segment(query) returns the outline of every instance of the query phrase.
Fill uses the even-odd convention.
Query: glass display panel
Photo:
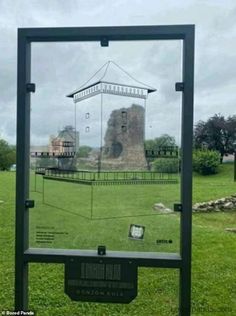
[[[98,43],[38,43],[32,45],[32,80],[36,85],[36,93],[31,96],[30,199],[35,200],[35,208],[30,210],[30,247],[37,248],[96,249],[101,245],[105,245],[107,250],[124,251],[179,252],[180,222],[179,213],[174,211],[174,203],[180,203],[180,192],[181,172],[180,168],[181,146],[181,94],[175,91],[175,83],[181,81],[181,43],[176,41],[154,42],[111,42],[108,47],[100,47]],[[42,50],[47,51],[47,55],[41,54]]]

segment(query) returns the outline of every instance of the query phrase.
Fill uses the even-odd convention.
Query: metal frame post
[[[234,151],[234,182],[236,182],[236,148]]]
[[[183,40],[183,82],[176,85],[176,91],[183,91],[182,106],[182,161],[181,202],[178,207],[181,213],[180,237],[180,253],[123,252],[117,251],[108,251],[102,260],[110,260],[122,262],[132,261],[139,267],[159,267],[180,269],[179,285],[180,289],[179,304],[179,315],[186,316],[191,315],[191,246],[192,224],[192,145],[193,123],[193,89],[194,67],[194,25],[164,25],[162,26],[135,26],[113,27],[82,27],[60,28],[24,28],[18,30],[17,107],[17,158],[16,191],[16,223],[15,278],[15,310],[28,310],[28,263],[33,262],[58,263],[65,264],[70,260],[88,259],[89,261],[98,259],[97,250],[39,249],[29,248],[29,222],[28,205],[26,201],[29,197],[29,174],[30,130],[30,92],[34,92],[30,87],[30,46],[31,42],[98,41],[102,43],[112,41],[164,40]]]
[[[28,303],[28,264],[24,259],[24,252],[29,248],[29,215],[25,203],[29,195],[29,157],[30,135],[30,93],[27,92],[27,83],[30,83],[30,67],[31,53],[30,44],[25,36],[24,37],[19,29],[18,34],[18,54],[17,61],[18,59],[17,78],[17,158],[16,181],[16,220],[15,243],[15,310],[22,310],[27,309]]]
[[[193,128],[193,104],[194,82],[194,30],[190,29],[187,33],[183,45],[183,81],[184,85],[183,89],[182,108],[182,144],[181,181],[181,201],[182,205],[181,224],[180,252],[182,259],[182,265],[180,269],[180,315],[191,315],[191,277],[192,229],[192,150]]]

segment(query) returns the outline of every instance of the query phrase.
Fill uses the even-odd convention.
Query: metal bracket
[[[35,93],[36,89],[36,85],[33,83],[27,83],[26,86],[26,90],[27,92],[31,92]]]
[[[102,37],[100,41],[100,42],[101,47],[108,47],[109,45],[109,41],[107,37]]]
[[[28,208],[34,208],[35,204],[35,201],[33,200],[26,200],[25,203],[25,207]]]
[[[97,251],[98,255],[106,255],[106,246],[98,246],[98,247]]]
[[[175,203],[174,206],[174,211],[177,212],[182,212],[182,204],[180,203]]]
[[[184,82],[177,82],[175,85],[175,90],[178,91],[182,91],[183,93],[184,89]]]

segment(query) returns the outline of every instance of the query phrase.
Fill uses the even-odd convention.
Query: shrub
[[[152,169],[155,171],[162,173],[177,173],[179,170],[179,159],[173,158],[158,158],[160,159],[155,159],[152,164]]]
[[[218,167],[220,163],[220,156],[219,152],[213,150],[209,150],[205,149],[207,150],[198,150],[194,151],[193,156],[193,170],[200,174],[205,175],[216,174],[218,171]]]

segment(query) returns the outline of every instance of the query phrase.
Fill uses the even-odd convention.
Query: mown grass
[[[49,180],[44,180],[44,195],[37,192],[31,192],[31,196],[37,202],[36,207],[30,216],[30,229],[31,246],[36,247],[44,246],[36,243],[36,234],[39,227],[55,227],[55,232],[65,232],[66,234],[60,235],[56,235],[54,243],[46,246],[61,248],[92,249],[96,249],[99,244],[104,244],[110,250],[151,251],[179,251],[179,214],[164,215],[152,209],[153,203],[162,202],[169,207],[173,207],[173,203],[179,201],[179,185],[174,184],[162,185],[124,185],[96,186],[92,187],[88,185]],[[133,241],[128,238],[128,232],[130,224],[137,224],[145,226],[145,236],[144,241]],[[166,246],[156,244],[156,239],[172,239],[173,243]]]
[[[63,265],[47,264],[30,264],[30,309],[35,310],[39,316],[50,315],[102,316],[119,315],[145,315],[149,316],[168,315],[177,315],[178,301],[178,270],[139,268],[139,287],[138,297],[131,303],[127,305],[111,304],[99,304],[72,302],[64,293],[64,269]],[[236,235],[225,231],[225,227],[236,227],[236,212],[222,212],[209,214],[193,214],[193,230],[192,295],[193,315],[236,315]],[[0,284],[0,311],[4,309],[13,310],[14,278],[14,196],[15,183],[14,173],[0,172],[0,200],[4,201],[0,206],[0,247],[1,251]],[[226,164],[221,166],[219,175],[205,177],[194,174],[194,191],[193,198],[194,202],[206,201],[226,196],[236,192],[236,185],[233,181],[233,164]],[[49,223],[54,220],[54,225],[64,230],[70,218],[71,231],[75,230],[78,235],[78,215],[59,210],[48,213],[54,209],[50,206],[44,207],[40,200],[41,193],[32,193],[38,198],[40,213],[35,212],[31,224],[35,223],[43,218]],[[159,187],[146,186],[145,193],[139,200],[143,200],[142,209],[154,202],[162,202],[168,206],[180,196],[178,186],[172,185],[157,186]],[[152,218],[151,222],[145,222],[146,226],[151,224],[158,227],[158,231],[164,239],[171,234],[174,241],[172,248],[162,248],[166,251],[176,251],[178,243],[178,237],[176,227],[178,227],[178,217],[171,215],[154,215],[146,218]],[[88,226],[87,238],[82,239],[78,238],[71,245],[71,237],[64,241],[57,239],[55,246],[59,247],[68,245],[73,248],[85,245],[93,247],[97,245],[93,238],[88,238],[94,232],[95,226]],[[122,247],[129,250],[129,243],[126,238],[126,244],[115,238],[110,240],[106,237],[109,247]],[[122,219],[108,220],[110,228],[114,228],[110,223],[125,220],[122,226],[126,229],[131,220],[141,220],[141,216]],[[140,246],[136,242],[135,246],[139,251],[143,247],[153,250],[157,246],[153,244],[156,237],[148,240]],[[117,207],[122,211],[122,203],[125,199],[120,198],[114,203],[110,202],[113,215]],[[60,206],[66,194],[62,187],[59,195],[51,202],[56,203]],[[95,214],[101,215],[101,211],[109,200],[104,199],[104,205],[95,205]],[[127,201],[130,195],[128,191],[133,189],[125,185]],[[130,205],[130,212],[137,208],[138,202]],[[126,230],[118,230],[113,233],[127,235]],[[95,220],[97,226],[100,221],[100,230],[104,225],[103,220]],[[34,243],[34,232],[31,231],[31,242]],[[117,192],[108,195],[111,201]],[[97,191],[98,201],[102,193]],[[50,188],[48,188],[49,197],[45,196],[46,200],[50,197]],[[151,207],[145,210],[152,213]],[[151,228],[150,238],[154,233]],[[69,204],[66,209],[71,209]],[[54,185],[50,185],[52,191]],[[74,212],[79,211],[75,207]],[[80,236],[85,232],[81,231]],[[136,192],[138,197],[140,192]],[[83,225],[79,226],[81,230]]]

